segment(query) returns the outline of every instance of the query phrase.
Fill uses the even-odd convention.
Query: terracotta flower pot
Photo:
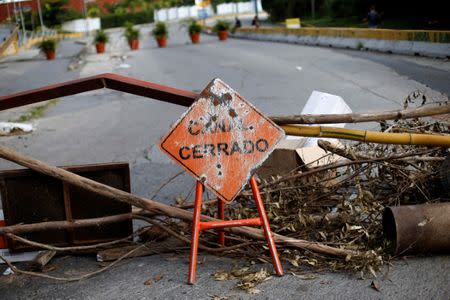
[[[56,58],[56,54],[55,51],[47,51],[45,52],[47,60],[53,60]]]
[[[228,31],[226,30],[220,30],[222,31],[218,31],[218,37],[220,41],[223,41],[227,40],[228,36]]]
[[[196,44],[200,42],[200,33],[193,33],[189,35],[191,36],[190,37],[193,44]]]
[[[167,37],[158,37],[156,38],[158,46],[158,47],[163,48],[165,48],[167,45]]]
[[[134,39],[129,41],[129,45],[132,51],[133,50],[138,50],[139,48],[139,41],[138,39]]]
[[[96,49],[97,53],[104,53],[105,51],[105,43],[96,43]]]

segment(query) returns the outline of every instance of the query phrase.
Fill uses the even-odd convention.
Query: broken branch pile
[[[412,204],[442,201],[442,190],[439,180],[439,166],[448,154],[447,149],[361,143],[350,147],[338,148],[326,142],[321,142],[320,146],[327,151],[343,157],[348,160],[316,168],[306,165],[274,178],[259,183],[278,247],[282,248],[281,256],[295,267],[304,265],[337,269],[351,269],[357,271],[374,273],[385,261],[391,258],[386,250],[388,246],[382,236],[381,216],[384,208],[391,205]],[[0,234],[5,234],[12,238],[21,239],[13,234],[45,229],[82,227],[120,219],[135,218],[146,221],[187,244],[190,239],[179,232],[190,232],[191,212],[130,194],[99,183],[17,153],[0,145],[0,156],[36,171],[98,194],[131,204],[142,209],[140,213],[93,219],[18,225],[0,228]],[[226,229],[229,246],[217,251],[213,250],[217,236],[205,233],[202,249],[212,252],[227,252],[231,255],[246,256],[252,259],[258,256],[265,259],[266,255],[263,248],[251,240],[264,240],[263,232],[259,229],[244,227]],[[382,122],[384,132],[437,133],[444,135],[450,134],[448,127],[436,122],[416,120],[410,121]],[[226,215],[233,219],[256,217],[256,210],[248,191],[244,190],[238,200],[228,207]],[[105,253],[120,260],[127,257],[150,254],[164,250],[150,251],[143,249],[156,245],[144,243],[113,254]],[[214,206],[208,206],[207,213],[202,220],[214,220],[215,212]],[[51,248],[47,250],[57,251],[78,250]],[[102,249],[107,245],[97,245]],[[167,243],[168,247],[175,244]]]

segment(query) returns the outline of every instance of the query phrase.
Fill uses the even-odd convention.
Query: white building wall
[[[88,32],[96,30],[101,29],[101,25],[100,18],[89,18],[85,19],[78,19],[62,23],[62,28],[64,31],[73,32]]]

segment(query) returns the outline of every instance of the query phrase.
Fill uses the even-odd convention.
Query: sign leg
[[[280,261],[275,243],[271,232],[269,223],[263,203],[260,194],[259,190],[258,185],[254,176],[251,176],[250,183],[258,211],[261,220],[265,235],[271,255],[274,267],[276,272],[279,276],[283,276],[283,271],[282,266]]]
[[[225,204],[223,200],[218,199],[218,218],[222,220],[226,219],[225,218]],[[225,232],[222,230],[218,230],[218,243],[223,246],[225,246]]]
[[[196,195],[195,199],[193,216],[192,229],[191,245],[190,254],[190,259],[188,279],[188,283],[193,285],[196,280],[196,269],[197,261],[198,247],[200,232],[200,221],[202,201],[203,191],[203,184],[199,181],[197,181],[196,188]]]

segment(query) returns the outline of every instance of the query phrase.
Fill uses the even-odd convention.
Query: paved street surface
[[[174,24],[171,28],[169,43],[167,49],[158,49],[145,26],[141,41],[141,51],[129,52],[119,30],[111,30],[112,40],[105,55],[94,54],[94,47],[89,47],[84,63],[76,70],[68,71],[67,67],[82,49],[82,45],[71,40],[63,41],[60,47],[57,61],[48,62],[30,51],[19,57],[0,60],[0,96],[45,85],[106,72],[111,72],[188,90],[200,91],[215,77],[221,78],[268,115],[299,113],[313,90],[340,95],[355,112],[387,110],[401,108],[403,99],[415,90],[425,91],[429,99],[438,100],[446,97],[440,93],[449,93],[450,71],[449,62],[437,60],[274,43],[239,40],[219,42],[215,36],[203,36],[201,45],[191,45],[185,30]],[[194,287],[186,285],[188,252],[159,255],[129,260],[96,277],[79,282],[66,283],[26,277],[0,277],[0,294],[2,299],[23,299],[36,298],[59,299],[121,299],[125,298],[152,299],[208,299],[215,295],[239,299],[314,299],[319,298],[366,299],[419,298],[450,299],[450,256],[441,256],[400,260],[380,274],[381,292],[370,288],[371,278],[362,280],[353,274],[316,273],[312,270],[301,268],[303,274],[314,273],[316,278],[310,281],[289,274],[281,278],[274,278],[258,286],[263,292],[256,296],[234,289],[235,281],[214,281],[212,274],[220,270],[230,270],[234,265],[246,262],[205,255],[199,257],[198,282]],[[90,92],[61,99],[40,118],[32,121],[38,127],[33,134],[1,138],[0,143],[52,164],[61,165],[125,161],[130,162],[133,193],[150,198],[156,189],[181,169],[170,162],[155,146],[186,108],[109,90]],[[60,257],[51,262],[57,275],[71,276],[98,269],[94,257]],[[153,199],[171,204],[176,196],[186,196],[194,182],[189,176],[180,176]],[[143,284],[148,278],[163,274],[161,280],[149,286]],[[8,111],[0,113],[1,122],[17,114]],[[0,164],[1,169],[18,167],[3,160]],[[358,128],[377,129],[377,124],[361,124]],[[265,267],[271,269],[271,265],[257,265],[256,268]]]

